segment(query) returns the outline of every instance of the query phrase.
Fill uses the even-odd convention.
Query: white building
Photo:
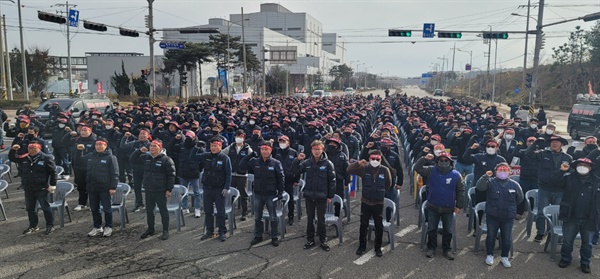
[[[292,64],[281,64],[290,71],[289,91],[293,91],[294,87],[310,89],[315,76],[320,72],[321,78],[327,81],[331,79],[328,73],[333,66],[344,64],[346,55],[343,41],[334,33],[323,33],[323,28],[320,22],[306,13],[295,13],[278,4],[273,3],[261,4],[259,12],[244,14],[243,19],[241,14],[230,14],[229,20],[217,18],[209,19],[208,24],[189,28],[209,28],[216,29],[221,33],[242,37],[242,28],[246,46],[251,48],[261,62],[265,59],[271,60],[280,54],[286,54],[296,50],[296,61]],[[203,94],[214,93],[214,82],[218,74],[215,63],[201,65],[201,72],[196,71],[193,75],[197,78]],[[177,31],[165,31],[163,35],[165,41],[204,43],[209,42],[209,34],[181,34]],[[272,66],[279,64],[274,61],[265,61],[264,67],[267,74]],[[236,68],[233,79],[238,80],[242,70]],[[241,91],[241,83],[232,83],[237,92]],[[199,90],[199,88],[192,88],[192,92]],[[262,91],[260,86],[256,86],[259,92]],[[263,58],[264,50],[268,51]],[[248,91],[253,91],[251,86]],[[253,83],[249,80],[248,84]]]

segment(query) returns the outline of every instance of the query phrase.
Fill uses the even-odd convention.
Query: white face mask
[[[164,124],[167,124],[171,121],[168,120],[163,121],[166,123]]]
[[[244,142],[244,139],[240,137],[236,137],[235,140],[235,142],[239,144]]]
[[[584,175],[588,174],[590,170],[588,170],[590,169],[584,166],[578,166],[577,165],[576,170],[579,174]]]
[[[58,127],[61,128],[61,129],[65,127],[65,124],[58,124]]]
[[[250,125],[254,125],[255,123],[255,121],[254,120],[250,120],[249,123]]]
[[[440,142],[436,140],[432,140],[430,143],[435,146],[436,145]]]
[[[537,128],[537,124],[530,124],[530,128],[535,129]]]
[[[506,134],[505,136],[504,134],[504,138],[507,140],[512,140],[514,137],[514,135],[510,134]]]
[[[497,129],[497,131],[499,134],[504,132],[504,129]]]
[[[546,132],[547,135],[552,135],[554,132],[555,131],[551,129],[547,129]]]
[[[462,132],[463,132],[465,128],[459,128],[459,131]]]
[[[376,167],[380,166],[380,161],[374,160],[370,160],[370,162],[371,166],[376,168]]]
[[[443,150],[434,150],[434,154],[436,157],[440,155],[441,154]]]
[[[496,154],[496,149],[491,147],[487,147],[489,148],[486,148],[486,152],[487,154],[492,155]]]
[[[295,116],[294,118],[293,116],[291,119],[292,122],[295,122],[296,120]]]
[[[288,144],[286,143],[279,143],[279,147],[282,149],[286,149],[288,146]]]
[[[104,127],[108,130],[112,129],[112,126],[108,126],[108,125]]]

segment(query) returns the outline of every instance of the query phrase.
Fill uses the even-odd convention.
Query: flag
[[[350,195],[350,197],[354,197],[356,196],[357,184],[358,180],[356,175],[351,175]]]
[[[588,92],[590,96],[594,96],[595,94],[593,91],[591,81],[588,81]]]
[[[98,82],[97,85],[97,89],[98,93],[102,94],[103,93],[102,86],[102,82]]]

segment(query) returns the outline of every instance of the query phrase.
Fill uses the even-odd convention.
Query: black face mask
[[[229,132],[233,132],[234,129],[232,128],[227,128],[228,133]]]
[[[587,144],[586,147],[588,149],[596,149],[598,146],[595,144]]]
[[[285,123],[283,124],[282,125],[283,128],[288,128],[289,126],[289,124],[287,123]]]
[[[184,146],[187,148],[191,148],[195,146],[195,142],[194,140],[190,138],[186,138],[184,142]]]
[[[335,152],[337,149],[337,147],[336,146],[328,145],[326,148],[326,152],[329,153]]]
[[[253,139],[251,140],[255,140],[255,141],[259,139],[259,135],[257,134],[253,134],[251,138]]]
[[[198,129],[197,127],[192,127],[191,130],[195,132],[199,130]]]
[[[351,132],[344,132],[344,134],[343,132],[344,136],[350,136],[351,134]]]
[[[381,149],[381,151],[386,153],[390,151],[392,149],[388,146],[382,146]]]

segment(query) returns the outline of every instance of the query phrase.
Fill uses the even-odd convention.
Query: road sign
[[[514,93],[517,94],[521,93],[520,92],[520,90],[518,87],[514,89]]]
[[[432,38],[434,37],[435,25],[434,23],[425,23],[423,29],[423,38]]]
[[[161,49],[177,49],[182,50],[180,49],[185,49],[185,44],[180,42],[160,42],[159,46],[160,46]]]
[[[466,64],[465,69],[467,71],[471,71],[471,65],[470,64]]]
[[[79,17],[79,11],[72,9],[70,9],[69,12],[69,26],[72,27],[78,27]]]

